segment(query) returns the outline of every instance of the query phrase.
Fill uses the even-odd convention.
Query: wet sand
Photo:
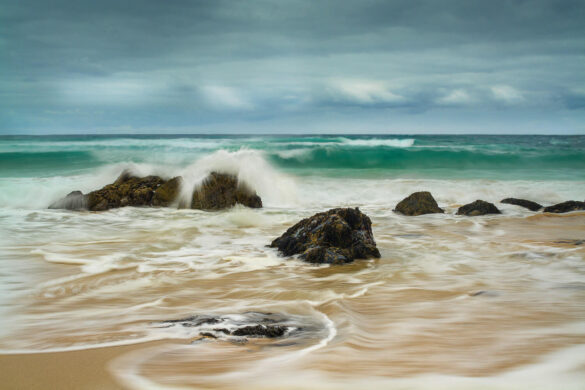
[[[28,389],[32,390],[55,389],[84,389],[93,390],[120,389],[124,388],[116,381],[107,368],[111,360],[122,354],[139,346],[120,346],[122,347],[98,348],[78,351],[45,353],[0,355],[0,376],[2,381],[0,388],[5,389]]]
[[[40,211],[25,214],[18,240],[4,246],[5,314],[2,323],[0,366],[3,389],[135,389],[183,386],[205,389],[280,389],[431,388],[429,383],[486,389],[547,388],[558,382],[568,389],[578,389],[585,372],[582,349],[585,344],[585,212],[562,215],[535,214],[508,208],[505,215],[471,218],[445,214],[410,218],[394,214],[388,207],[362,207],[370,217],[382,258],[357,261],[345,266],[316,266],[280,257],[265,245],[278,233],[313,211],[236,209],[215,213],[160,209],[124,209],[92,214]],[[253,340],[243,343],[220,339],[194,343],[206,329],[196,326],[166,326],[163,322],[200,314],[242,316],[251,312],[279,314],[305,328],[297,339]]]

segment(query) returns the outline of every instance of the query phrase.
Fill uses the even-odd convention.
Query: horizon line
[[[585,136],[585,132],[579,134],[573,133],[61,133],[39,134],[29,134],[25,133],[17,134],[0,134],[0,138],[25,136],[30,137],[72,136],[143,136],[238,136],[242,137],[249,136],[340,136],[433,136],[443,136],[447,135],[454,136],[544,136]]]

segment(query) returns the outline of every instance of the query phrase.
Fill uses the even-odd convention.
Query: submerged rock
[[[443,209],[439,208],[437,203],[429,191],[425,191],[423,192],[416,192],[410,195],[398,203],[394,211],[405,215],[412,216],[435,213],[444,213]]]
[[[281,236],[273,241],[270,246],[279,250],[285,256],[300,254],[300,258],[308,262],[315,263],[342,264],[351,262],[355,259],[362,259],[370,257],[380,257],[380,253],[377,248],[371,228],[371,219],[357,208],[336,208],[302,220],[290,228]]]
[[[532,211],[537,211],[544,207],[543,206],[535,202],[527,200],[515,198],[508,198],[501,200],[501,202],[499,203],[510,204],[523,207],[528,209]]]
[[[252,190],[242,183],[239,183],[237,177],[233,175],[215,172],[212,172],[203,182],[201,186],[194,191],[192,197],[191,208],[205,210],[218,210],[235,206],[237,204],[241,204],[248,207],[255,208],[262,208],[262,203],[261,198]]]
[[[289,338],[296,338],[310,336],[323,330],[322,326],[307,318],[301,318],[297,316],[287,316],[271,313],[247,312],[242,314],[217,316],[197,315],[181,319],[164,321],[154,324],[159,328],[169,329],[174,328],[192,328],[192,332],[202,337],[212,339],[225,339],[231,341],[241,341],[245,338],[280,338],[285,336]]]
[[[476,216],[490,214],[501,214],[500,210],[493,204],[482,200],[476,200],[476,201],[465,205],[460,207],[457,212],[456,215]]]
[[[585,239],[565,239],[567,240],[562,240],[552,241],[556,244],[562,244],[579,246],[581,245],[585,245]]]
[[[87,196],[80,191],[73,191],[65,197],[51,204],[48,208],[51,209],[56,209],[79,210],[86,210],[88,207]]]
[[[239,328],[232,332],[231,335],[237,336],[258,337],[263,337],[272,338],[281,337],[285,334],[287,330],[287,326],[275,325],[258,325],[254,326],[247,326]]]
[[[543,212],[558,213],[564,213],[574,211],[585,210],[585,202],[575,201],[567,201],[544,208]]]

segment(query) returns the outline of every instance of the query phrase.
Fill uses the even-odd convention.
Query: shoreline
[[[126,354],[146,347],[172,343],[172,340],[157,340],[125,345],[101,347],[95,347],[71,351],[61,351],[0,354],[0,377],[2,377],[2,388],[11,389],[27,389],[31,390],[52,389],[96,389],[121,390],[126,389],[111,371],[110,364],[118,358]]]

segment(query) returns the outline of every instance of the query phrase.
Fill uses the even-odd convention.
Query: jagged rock
[[[274,338],[283,336],[287,331],[287,327],[279,325],[258,325],[254,326],[247,326],[239,328],[232,332],[231,334],[235,336],[262,337]]]
[[[310,263],[320,263],[341,264],[350,262],[356,259],[381,256],[376,246],[371,228],[371,219],[357,208],[336,208],[302,220],[290,228],[281,236],[273,241],[270,246],[279,250],[285,256],[300,254],[300,258]]]
[[[65,197],[51,204],[48,208],[51,209],[56,209],[79,210],[84,210],[88,208],[87,201],[87,196],[83,195],[81,191],[73,191]]]
[[[155,190],[152,200],[152,206],[167,207],[177,199],[183,180],[181,177],[174,177],[163,184]]]
[[[175,177],[167,181],[158,176],[137,177],[125,170],[112,184],[107,185],[100,189],[85,195],[78,191],[74,191],[62,199],[50,205],[49,208],[62,208],[74,210],[87,209],[94,211],[99,211],[128,206],[155,206],[166,207],[171,205],[178,197],[183,180],[181,177]],[[242,183],[238,183],[237,176],[213,172],[204,181],[201,186],[193,193],[191,208],[207,210],[216,210],[231,207],[238,203],[253,208],[262,208],[262,200],[257,194]]]
[[[85,195],[78,191],[74,191],[62,199],[50,205],[49,208],[58,208],[74,210],[87,209],[93,211],[102,211],[114,208],[129,206],[168,206],[175,200],[178,195],[182,181],[182,177],[176,177],[166,181],[160,177],[156,176],[139,177],[133,176],[129,171],[124,171],[116,180],[114,183],[107,185],[100,189]]]
[[[567,201],[544,208],[543,212],[558,213],[564,213],[568,212],[581,210],[585,210],[585,202],[575,201]]]
[[[133,176],[128,172],[123,172],[114,183],[107,185],[101,189],[88,193],[88,209],[94,211],[102,211],[114,208],[129,206],[150,206],[156,190],[166,182],[158,176],[148,176],[140,178]]]
[[[429,191],[425,191],[423,192],[416,192],[410,195],[398,203],[394,211],[405,215],[412,216],[435,213],[444,213],[443,209],[439,208],[437,203]]]
[[[465,205],[459,208],[456,214],[458,215],[475,216],[483,215],[488,214],[501,214],[500,210],[496,206],[491,203],[481,200],[476,200],[476,201]]]
[[[237,177],[233,175],[215,172],[212,172],[203,182],[201,186],[194,191],[192,197],[191,208],[205,210],[218,210],[231,207],[238,204],[253,208],[262,208],[262,203],[261,198],[252,190],[242,183],[238,183]]]
[[[515,198],[505,198],[507,199],[503,199],[500,203],[509,204],[520,206],[528,209],[532,211],[536,211],[540,210],[543,206],[535,202],[527,200]]]

